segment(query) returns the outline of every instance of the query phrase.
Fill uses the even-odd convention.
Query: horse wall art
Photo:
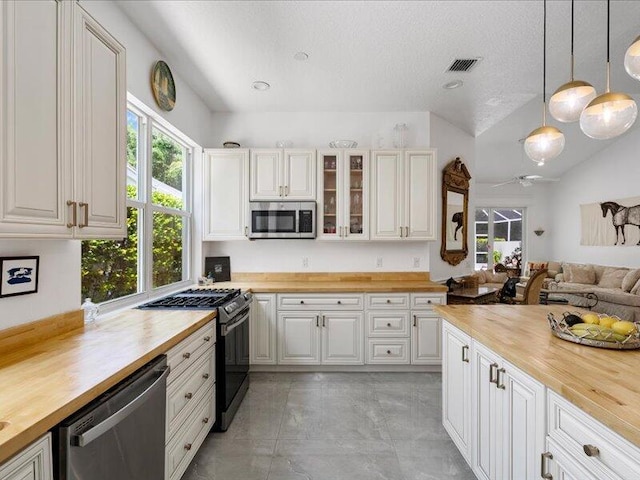
[[[608,201],[586,205],[581,205],[582,230],[581,245],[600,246],[640,246],[640,197],[631,198],[613,201]]]

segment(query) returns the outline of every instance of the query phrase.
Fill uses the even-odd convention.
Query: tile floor
[[[441,375],[428,373],[253,373],[251,377],[251,386],[228,432],[210,434],[182,480],[476,480],[474,476],[441,424]]]

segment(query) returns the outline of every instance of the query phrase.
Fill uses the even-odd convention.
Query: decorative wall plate
[[[162,110],[169,111],[174,109],[176,98],[176,90],[174,80],[169,66],[163,61],[159,61],[153,66],[151,77],[151,84],[154,97],[158,105]]]

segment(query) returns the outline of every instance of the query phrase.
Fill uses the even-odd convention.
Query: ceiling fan
[[[517,176],[508,181],[492,185],[492,187],[497,187],[510,184],[518,183],[524,187],[531,187],[534,183],[543,182],[557,182],[560,180],[557,178],[546,178],[542,176],[538,175],[520,175],[522,176]]]

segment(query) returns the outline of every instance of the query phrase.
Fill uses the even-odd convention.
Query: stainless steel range
[[[140,306],[141,309],[154,309],[217,310],[216,328],[217,338],[216,349],[216,421],[213,428],[219,431],[226,431],[249,386],[249,325],[250,305],[253,299],[252,294],[236,289],[213,289],[204,288],[185,290],[150,302]]]

